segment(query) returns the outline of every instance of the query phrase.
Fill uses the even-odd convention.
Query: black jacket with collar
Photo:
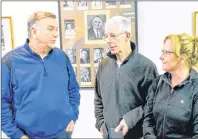
[[[132,51],[130,55],[124,60],[119,68],[116,62],[116,56],[108,52],[108,57],[104,58],[99,65],[98,71],[96,76],[95,89],[95,97],[94,101],[95,107],[96,127],[99,131],[102,125],[106,125],[106,127],[113,128],[117,127],[122,117],[126,122],[129,128],[129,133],[124,137],[132,139],[139,139],[142,135],[143,108],[147,91],[153,80],[158,74],[157,69],[155,65],[152,61],[140,54],[135,51],[135,44],[131,42],[131,47]],[[107,133],[108,135],[108,128]]]
[[[195,70],[191,70],[189,78],[184,81],[179,85],[171,89],[170,78],[171,74],[166,73],[158,77],[153,83],[149,90],[148,94],[147,103],[145,106],[145,115],[143,127],[144,135],[144,139],[198,139],[198,74]],[[157,86],[158,83],[158,88]]]

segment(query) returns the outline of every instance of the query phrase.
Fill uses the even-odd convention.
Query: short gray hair
[[[118,26],[120,31],[120,33],[125,33],[126,32],[131,34],[131,20],[132,19],[128,18],[121,16],[114,16],[108,20],[107,21],[105,25],[105,31],[106,29],[107,28],[111,25],[113,24]]]

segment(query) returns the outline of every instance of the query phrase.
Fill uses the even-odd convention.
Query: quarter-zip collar
[[[24,46],[27,51],[28,52],[30,52],[28,53],[35,57],[40,58],[41,58],[39,55],[32,51],[29,45],[29,39],[26,39],[26,41],[24,45]],[[51,49],[48,54],[47,56],[51,54],[53,51],[53,49]]]
[[[126,63],[128,60],[132,58],[135,53],[136,47],[135,42],[134,44],[131,40],[130,43],[131,49],[132,51],[129,55],[122,63]],[[113,54],[109,51],[107,54],[108,57],[114,60],[118,60],[117,59],[115,54]],[[124,47],[124,46],[123,45],[123,47]]]
[[[176,86],[181,86],[186,84],[190,82],[195,79],[198,79],[198,73],[193,69],[191,69],[190,72],[189,77],[185,80],[179,85]],[[171,74],[167,72],[162,75],[162,80],[163,80],[168,84],[171,86]]]

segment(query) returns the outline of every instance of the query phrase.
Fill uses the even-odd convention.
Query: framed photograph
[[[86,0],[78,0],[77,9],[80,10],[87,10],[88,8],[88,1]]]
[[[69,58],[71,62],[71,64],[76,64],[76,49],[66,49],[65,52]]]
[[[131,0],[120,0],[120,8],[131,8]]]
[[[99,63],[108,55],[106,55],[109,51],[108,46],[104,40],[104,35],[105,31],[104,29],[106,21],[110,18],[114,16],[118,16],[118,15],[127,17],[129,22],[131,22],[131,41],[137,44],[137,33],[136,26],[137,22],[136,17],[136,13],[137,1],[133,0],[118,1],[116,0],[65,0],[61,1],[58,1],[59,7],[60,20],[59,24],[60,28],[60,44],[61,48],[68,56],[71,62],[75,72],[77,80],[81,88],[88,87],[93,88],[95,83],[95,75],[96,75]],[[138,47],[136,50],[138,51]]]
[[[14,40],[13,29],[12,18],[10,17],[2,17],[1,20],[2,18],[1,31],[1,44],[2,56],[4,56],[7,52],[11,51],[14,47]]]
[[[86,85],[91,84],[91,76],[90,67],[81,67],[80,70],[80,78],[81,84],[85,84]]]
[[[100,63],[104,57],[104,48],[94,48],[94,63]]]
[[[84,49],[80,49],[80,64],[90,64],[90,52],[89,48],[82,48]]]
[[[95,11],[91,12],[89,11],[85,11],[84,14],[85,36],[85,43],[88,44],[103,44],[105,43],[103,39],[104,35],[104,26],[107,20],[108,18],[109,20],[109,12],[107,11]]]
[[[64,20],[65,26],[65,38],[68,39],[72,39],[76,37],[75,28],[75,23],[74,19],[66,19],[68,20]]]
[[[106,8],[116,8],[116,0],[106,0]]]
[[[193,13],[193,34],[194,36],[198,36],[198,11],[197,11]]]
[[[92,0],[91,5],[92,9],[102,9],[102,0]]]
[[[63,0],[63,10],[74,10],[74,0]]]

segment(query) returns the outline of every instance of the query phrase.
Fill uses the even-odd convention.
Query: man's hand
[[[26,135],[24,135],[20,138],[23,139],[28,139],[30,138]]]
[[[68,124],[68,125],[66,129],[67,132],[72,132],[74,130],[74,126],[75,124],[73,120]]]
[[[115,132],[117,132],[121,130],[122,128],[122,132],[124,136],[127,134],[128,130],[129,130],[127,125],[124,119],[123,118],[120,122],[120,124],[115,128]]]
[[[100,131],[100,132],[103,138],[104,134],[101,126]]]

